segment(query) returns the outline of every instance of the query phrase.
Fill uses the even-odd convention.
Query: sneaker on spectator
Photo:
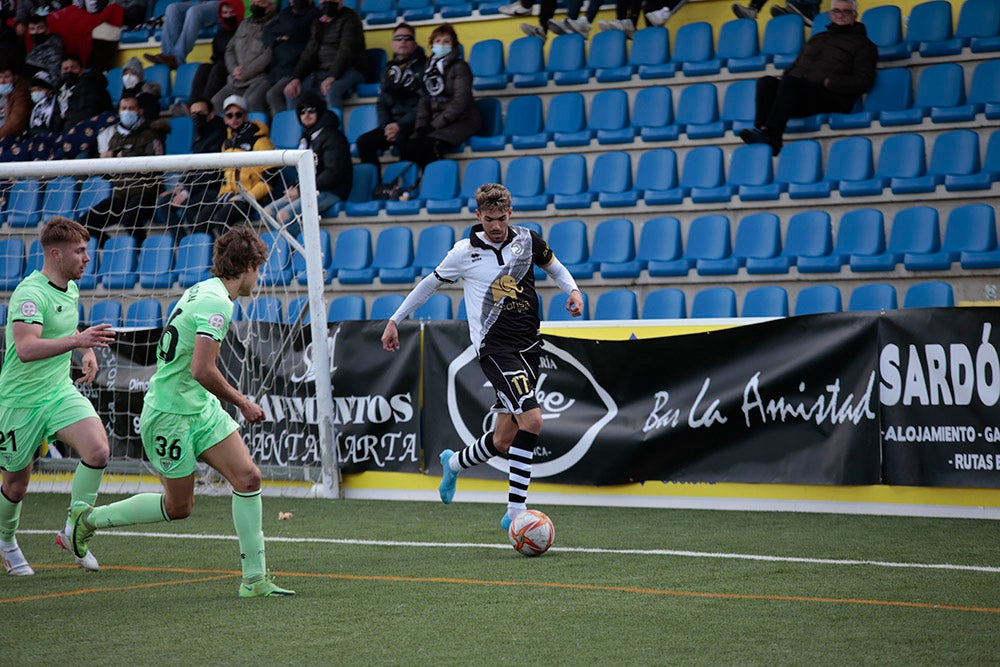
[[[589,33],[591,29],[591,23],[585,18],[580,18],[578,19],[567,19],[565,22],[569,29],[586,37]]]
[[[776,6],[772,6],[771,11],[772,16],[775,17],[787,14],[792,14],[799,15],[806,26],[812,26],[812,20],[816,13],[816,6],[790,0],[787,0],[785,7]]]
[[[745,18],[756,19],[759,11],[751,6],[744,7],[738,3],[733,3],[732,8],[733,13],[738,18]]]
[[[546,31],[539,25],[535,24],[521,23],[520,27],[526,36],[534,36],[544,40],[546,39]]]
[[[510,16],[523,16],[530,15],[532,11],[530,7],[525,7],[517,0],[501,7],[497,8],[500,13]]]
[[[627,37],[631,38],[635,31],[635,27],[631,19],[626,18],[621,20],[604,21],[600,21],[598,25],[601,30],[619,30],[625,32]]]
[[[567,34],[574,31],[568,24],[569,19],[560,20],[550,19],[547,23],[548,31],[549,31],[556,35],[560,35]]]
[[[660,8],[661,9],[646,13],[646,19],[649,24],[653,26],[662,26],[668,21],[671,15],[671,10],[667,7]]]

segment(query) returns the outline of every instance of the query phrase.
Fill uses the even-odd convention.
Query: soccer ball
[[[517,516],[511,524],[508,531],[510,541],[515,550],[526,556],[538,556],[543,554],[552,546],[554,539],[554,527],[552,521],[543,512],[535,510],[526,510]]]

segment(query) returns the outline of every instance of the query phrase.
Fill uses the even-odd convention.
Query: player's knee
[[[169,519],[173,521],[187,518],[192,514],[194,502],[193,497],[181,500],[174,500],[164,499],[164,510]]]
[[[259,490],[261,486],[261,474],[259,470],[255,465],[238,475],[237,479],[232,481],[234,489],[238,492],[243,493],[251,493]]]
[[[103,468],[107,466],[110,458],[110,450],[106,442],[104,445],[88,452],[86,456],[82,456],[81,459],[86,465],[92,468]]]
[[[533,410],[518,416],[518,429],[524,431],[535,434],[541,433],[543,424],[543,419],[539,410]]]
[[[505,454],[508,452],[512,442],[512,438],[502,437],[498,438],[496,434],[494,434],[493,443],[494,446],[500,453]]]
[[[21,501],[26,494],[27,488],[27,482],[17,481],[12,482],[4,482],[2,486],[3,495],[12,502],[16,503]]]

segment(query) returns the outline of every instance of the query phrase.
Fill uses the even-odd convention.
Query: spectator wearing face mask
[[[117,122],[117,117],[113,111],[110,96],[107,91],[107,81],[103,74],[94,70],[84,71],[79,57],[69,53],[63,58],[61,82],[55,92],[55,97],[62,123],[62,133],[55,139],[52,149],[52,159],[75,158],[82,155],[95,158],[97,150],[97,137],[101,131]]]
[[[272,48],[272,59],[268,75],[269,88],[266,95],[267,104],[271,117],[286,109],[284,89],[290,81],[299,60],[309,40],[312,27],[319,17],[319,10],[312,0],[293,0],[290,4],[280,11],[277,20],[266,27],[263,36],[264,42]]]
[[[48,159],[51,152],[51,143],[60,123],[57,106],[52,93],[53,85],[46,71],[38,71],[29,82],[32,108],[27,128],[22,133],[9,135],[0,140],[0,162],[4,162]]]
[[[191,170],[184,172],[182,179],[163,195],[170,198],[169,216],[172,223],[172,228],[178,231],[197,220],[202,208],[212,206],[217,199],[222,182],[222,173],[218,170]],[[219,152],[226,137],[226,126],[221,116],[215,113],[214,108],[210,100],[203,98],[196,98],[189,103],[189,116],[192,120],[193,132],[190,153],[215,153]]]
[[[79,222],[102,242],[105,236],[105,229],[112,224],[120,224],[123,230],[134,236],[138,245],[146,236],[145,226],[151,219],[159,191],[159,178],[148,174],[127,174],[114,177],[112,196],[98,203],[82,215]],[[142,157],[164,154],[164,134],[158,122],[156,128],[145,120],[143,110],[137,98],[126,96],[120,100],[118,110],[118,123],[110,129],[107,148],[101,152],[100,157]]]
[[[5,64],[0,64],[0,140],[9,137],[18,137],[27,128],[31,109],[29,90],[27,84],[15,71],[11,65]]]
[[[329,109],[342,109],[344,97],[351,93],[365,78],[367,71],[366,50],[363,24],[357,12],[342,5],[341,0],[322,0],[320,7],[321,16],[313,25],[309,41],[293,71],[291,79],[284,89],[287,109],[296,109],[304,90],[312,90],[324,96]]]
[[[220,107],[226,98],[232,95],[238,95],[244,97],[249,105],[249,111],[267,111],[265,97],[268,87],[267,70],[272,60],[272,48],[263,38],[264,29],[276,20],[274,0],[251,0],[250,9],[251,16],[240,24],[233,38],[229,41],[226,51],[226,63],[228,74],[226,85],[212,97],[215,107]]]
[[[160,105],[160,89],[159,84],[144,81],[144,68],[137,57],[131,57],[122,68],[122,96],[136,97],[144,112],[144,117],[149,121],[154,120],[160,116],[162,109]]]
[[[245,11],[245,6],[243,2],[238,0],[220,0],[218,7],[218,28],[212,40],[212,53],[210,62],[201,64],[198,68],[192,82],[191,99],[203,98],[210,99],[225,85],[228,75],[226,64],[226,49],[243,19]]]
[[[61,65],[64,54],[64,44],[62,39],[59,35],[49,34],[46,17],[33,14],[28,20],[27,31],[33,45],[26,57],[26,64],[45,71],[50,75],[52,81],[56,81],[60,78]]]

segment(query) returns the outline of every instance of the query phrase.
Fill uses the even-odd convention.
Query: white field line
[[[660,549],[618,549],[575,547],[551,547],[551,552],[703,558],[841,566],[867,566],[892,568],[1000,573],[1000,567],[943,563],[920,563],[883,561],[863,559],[835,559],[696,551]],[[369,540],[322,538],[265,537],[266,542],[333,544],[359,546],[417,548],[450,548],[511,549],[508,543],[469,543],[413,542],[386,540]],[[100,537],[112,536],[134,538],[138,537],[176,539],[217,540],[236,541],[235,535],[192,534],[100,530]],[[46,535],[51,534],[51,530],[18,530],[22,534],[33,534]]]

